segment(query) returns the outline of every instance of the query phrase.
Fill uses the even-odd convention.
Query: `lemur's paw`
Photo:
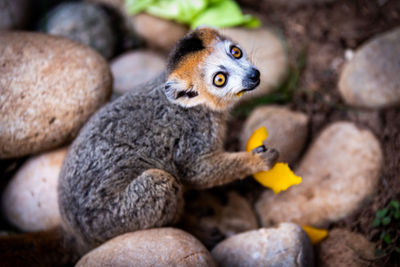
[[[262,158],[264,162],[268,165],[269,168],[273,166],[276,162],[279,156],[279,152],[276,149],[272,148],[267,148],[263,145],[257,147],[251,151],[255,154],[256,154]]]

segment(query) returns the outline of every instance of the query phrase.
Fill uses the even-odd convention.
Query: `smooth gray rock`
[[[299,224],[325,228],[331,223],[344,218],[354,212],[373,196],[378,184],[383,161],[383,153],[379,142],[373,134],[367,129],[360,129],[351,122],[336,122],[325,128],[311,146],[295,171],[296,175],[301,176],[303,180],[301,184],[292,187],[287,190],[276,195],[270,191],[265,191],[256,204],[256,210],[263,226],[267,227],[282,222],[293,222]]]
[[[263,228],[239,234],[231,237],[223,241],[212,250],[212,255],[220,267],[259,267],[263,266],[308,267],[313,267],[313,250],[309,238],[299,225],[288,223],[281,223],[277,228]]]
[[[114,92],[121,94],[135,89],[140,90],[139,85],[154,79],[166,68],[166,59],[162,56],[150,50],[136,50],[134,51],[128,52],[121,55],[112,61],[110,65],[113,76],[113,88]]]
[[[143,267],[150,266],[154,267],[171,266],[188,266],[211,267],[216,266],[214,261],[209,252],[199,241],[189,234],[181,230],[172,228],[156,228],[154,229],[137,231],[121,235],[114,238],[86,254],[76,265],[78,267],[86,267],[109,266],[118,267],[139,266]]]
[[[116,37],[112,27],[111,20],[105,11],[100,7],[94,4],[82,2],[73,2],[69,3],[63,3],[53,9],[46,15],[44,28],[45,32],[54,35],[62,36],[89,46],[96,50],[106,58],[112,57],[114,53],[114,49],[116,41]]]
[[[308,132],[308,118],[304,113],[292,111],[285,107],[277,106],[263,106],[255,109],[250,115],[246,121],[240,138],[241,144],[241,149],[245,150],[246,145],[249,138],[254,131],[263,126],[267,129],[269,135],[267,139],[264,143],[265,147],[276,148],[279,152],[279,162],[293,163],[298,157],[304,146]]]
[[[400,104],[400,99],[400,26],[391,31],[377,36],[367,42],[356,51],[354,56],[345,66],[340,76],[339,85],[340,92],[346,103],[353,106],[371,108],[383,108]]]
[[[7,185],[2,196],[2,210],[6,219],[20,230],[31,232],[48,230],[61,224],[61,219],[58,204],[57,190],[58,178],[61,168],[63,162],[67,152],[67,147],[49,152],[45,153],[31,158],[23,164]]]

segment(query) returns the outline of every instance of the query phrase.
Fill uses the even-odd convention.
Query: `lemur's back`
[[[170,225],[178,221],[183,209],[183,185],[195,188],[206,188],[227,183],[254,173],[267,170],[273,165],[278,155],[276,151],[260,147],[254,152],[244,152],[230,153],[223,150],[225,131],[226,112],[241,95],[258,87],[260,73],[249,61],[239,46],[212,29],[203,28],[192,32],[179,41],[169,58],[166,74],[151,84],[145,86],[137,93],[129,93],[102,108],[88,122],[81,131],[70,148],[61,170],[58,189],[60,210],[64,230],[87,249],[98,245],[111,238],[124,233],[141,229]]]
[[[91,217],[100,209],[104,208],[104,200],[115,196],[143,172],[150,169],[161,169],[171,174],[178,180],[188,164],[202,153],[206,153],[217,146],[215,139],[218,131],[216,124],[220,124],[219,115],[201,107],[188,109],[183,108],[168,101],[163,92],[164,78],[160,77],[156,83],[148,84],[139,93],[132,92],[122,96],[101,109],[90,119],[72,145],[61,170],[59,185],[59,197],[61,214],[76,228],[84,222],[90,224]]]

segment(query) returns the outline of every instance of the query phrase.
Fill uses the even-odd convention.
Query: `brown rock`
[[[254,64],[258,67],[261,73],[261,82],[258,88],[251,92],[246,93],[242,96],[241,101],[252,99],[272,92],[282,81],[285,76],[287,71],[288,61],[285,49],[284,50],[283,42],[271,31],[265,28],[257,29],[230,28],[228,29],[222,29],[221,32],[240,44],[240,46],[244,48],[248,55],[248,57],[252,59]]]
[[[219,244],[212,250],[212,254],[218,265],[222,267],[227,266],[232,267],[255,266],[313,266],[313,253],[311,244],[305,232],[297,225],[289,223],[282,223],[276,228],[264,228],[257,230],[251,231],[236,235],[225,240]]]
[[[304,114],[300,112],[295,112],[288,109],[288,108],[276,106],[263,106],[255,109],[248,118],[244,126],[241,136],[241,149],[245,150],[246,145],[249,138],[254,131],[263,126],[267,129],[269,135],[267,139],[264,143],[265,146],[277,149],[279,152],[279,162],[285,162],[292,163],[295,161],[302,150],[306,140],[308,132],[308,117]]]
[[[170,21],[159,18],[143,13],[132,16],[136,32],[146,41],[149,46],[158,49],[168,52],[174,47],[178,40],[179,40],[188,32],[188,28],[180,24]]]
[[[318,266],[325,267],[336,267],[340,266],[347,267],[359,267],[368,266],[375,257],[375,245],[367,240],[365,237],[357,233],[351,232],[345,229],[334,229],[329,232],[328,238],[318,245]]]
[[[155,78],[166,68],[166,59],[160,55],[149,50],[136,50],[124,54],[113,60],[110,65],[114,80],[113,84],[114,92],[121,94],[132,90],[139,85]]]
[[[399,62],[400,54],[400,27],[391,31],[375,37],[357,50],[353,58],[345,66],[340,76],[339,85],[339,89],[342,96],[348,104],[359,107],[376,108],[382,108],[400,104],[400,66]]]
[[[233,235],[258,228],[257,220],[254,212],[251,206],[245,198],[233,191],[228,192],[220,190],[216,191],[209,190],[190,193],[186,199],[185,206],[185,212],[182,220],[184,229],[196,237],[209,248],[213,247],[222,240]]]
[[[67,148],[62,148],[57,150],[42,154],[30,159],[22,166],[11,180],[4,191],[2,198],[2,207],[3,213],[6,219],[21,230],[32,232],[46,230],[50,229],[58,225],[61,221],[59,212],[57,196],[57,189],[58,177],[62,164],[67,152]]]
[[[134,26],[135,32],[141,36],[151,48],[154,48],[168,53],[175,45],[177,41],[181,39],[188,31],[189,29],[181,24],[179,24],[173,21],[163,19],[144,13],[133,15],[128,13],[125,7],[125,1],[121,0],[89,0],[87,1],[104,4],[118,10],[121,15]]]
[[[184,231],[172,228],[155,228],[157,229],[143,230],[125,234],[112,239],[87,254],[77,263],[77,267],[83,266],[87,267],[94,266],[115,266],[113,267],[141,266],[215,266],[215,263],[207,249],[196,239],[192,236]]]
[[[338,122],[332,124],[322,131],[320,135],[306,154],[295,173],[303,178],[303,182],[299,185],[294,186],[276,196],[269,191],[264,192],[255,207],[264,227],[281,222],[294,222],[300,225],[310,225],[318,227],[325,227],[330,223],[341,219],[355,211],[368,199],[374,194],[379,179],[379,175],[382,164],[382,152],[379,142],[370,131],[360,129],[350,122]]]
[[[108,65],[100,55],[88,47],[63,38],[50,36],[44,34],[21,32],[3,32],[0,36],[0,84],[1,91],[0,104],[0,158],[8,158],[17,157],[39,152],[56,147],[72,139],[89,116],[108,100],[111,92],[112,79]]]

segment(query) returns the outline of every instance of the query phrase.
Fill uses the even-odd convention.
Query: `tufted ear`
[[[195,90],[194,90],[192,86],[187,86],[182,80],[175,78],[171,78],[173,79],[168,79],[165,84],[165,93],[168,99],[173,102],[181,100],[194,98],[199,95],[197,94],[199,93]]]

